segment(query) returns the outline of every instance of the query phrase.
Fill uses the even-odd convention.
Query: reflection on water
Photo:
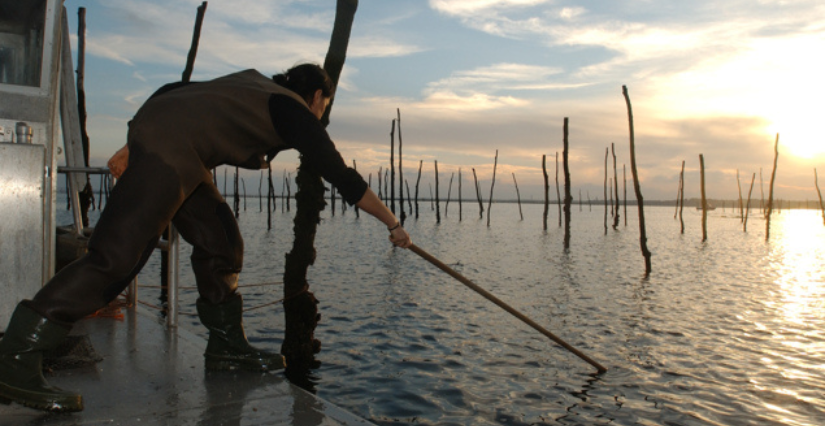
[[[709,217],[707,242],[701,242],[701,213],[686,210],[684,236],[671,208],[648,207],[645,212],[653,273],[645,280],[635,212],[630,208],[629,226],[603,233],[603,210],[573,209],[571,249],[565,253],[561,227],[542,232],[542,205],[525,205],[522,222],[516,205],[503,204],[495,208],[490,227],[472,215],[469,202],[461,223],[452,208],[439,226],[423,209],[421,219],[407,224],[416,244],[610,369],[606,374],[595,376],[595,369],[408,251],[389,248],[383,227],[366,218],[356,219],[353,212],[324,219],[317,236],[318,258],[309,278],[323,317],[315,336],[323,342],[320,368],[313,372],[315,389],[321,397],[379,424],[483,425],[504,424],[733,425],[825,425],[825,227],[816,211],[783,211],[772,218],[770,241],[764,242],[764,222],[752,214],[746,234],[739,219],[716,210]],[[247,249],[242,283],[281,281],[284,254],[291,245],[291,217],[278,213],[273,219],[273,231],[266,232],[266,215],[250,210],[240,217]],[[252,343],[275,349],[282,343],[283,313],[279,307],[248,311],[246,321]],[[247,308],[280,299],[281,287],[244,288]],[[157,259],[153,259],[140,279],[152,283],[157,275]],[[194,294],[181,294],[181,312],[193,311]],[[203,333],[196,319],[181,319],[181,324]],[[191,272],[183,264],[182,279],[191,283]],[[152,298],[147,289],[140,297]]]

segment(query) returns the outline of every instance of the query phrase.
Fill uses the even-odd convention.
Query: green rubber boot
[[[24,305],[18,304],[12,316],[5,334],[0,341],[0,399],[10,400],[31,408],[55,412],[75,412],[83,410],[82,396],[50,386],[42,375],[42,363],[43,353],[54,349],[64,341],[69,331],[69,327],[48,320]]]
[[[218,304],[213,304],[198,298],[196,305],[201,322],[209,329],[209,337],[205,354],[205,365],[207,370],[229,370],[238,368],[248,370],[264,371],[282,369],[286,366],[285,360],[282,355],[259,350],[248,343],[243,327],[242,318],[242,308],[243,304],[241,295],[235,295],[225,302]]]

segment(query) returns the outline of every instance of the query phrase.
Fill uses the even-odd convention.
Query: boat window
[[[40,86],[40,82],[43,59],[44,39],[46,16],[46,0],[21,1],[17,0],[0,0],[0,83],[36,87]]]

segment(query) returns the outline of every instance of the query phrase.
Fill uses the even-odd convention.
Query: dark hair
[[[306,63],[294,67],[282,74],[274,75],[272,78],[274,82],[286,88],[291,90],[300,96],[308,103],[309,103],[317,90],[321,90],[324,97],[332,97],[335,90],[334,84],[328,74],[323,68],[316,64]]]

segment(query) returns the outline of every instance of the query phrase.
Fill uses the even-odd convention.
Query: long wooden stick
[[[607,368],[598,363],[536,323],[532,320],[484,289],[474,283],[420,248],[413,244],[408,248],[421,257],[489,300],[533,328],[585,361],[597,368],[599,373],[607,372]]]

